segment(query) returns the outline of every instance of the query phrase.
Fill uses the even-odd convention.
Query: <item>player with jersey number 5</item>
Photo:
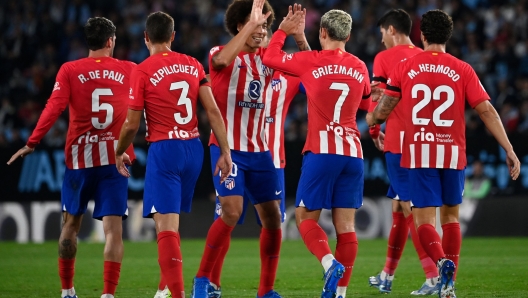
[[[285,54],[282,50],[286,36],[290,35],[307,11],[298,11],[286,17],[273,36],[264,57],[264,63],[271,68],[300,77],[305,87],[308,101],[308,135],[303,151],[304,155],[301,176],[298,187],[296,202],[296,221],[301,235],[308,249],[316,256],[323,266],[325,280],[321,297],[345,297],[357,250],[358,244],[354,228],[355,211],[362,205],[364,177],[361,145],[356,120],[357,108],[368,109],[370,104],[371,90],[368,71],[363,61],[345,51],[345,44],[349,40],[352,23],[350,15],[340,10],[332,10],[322,15],[319,36],[323,51],[306,51],[293,54]],[[317,222],[323,208],[332,210],[333,221],[337,235],[335,258],[328,244],[327,235]]]
[[[401,165],[409,169],[409,179],[414,184],[409,190],[410,199],[413,206],[412,211],[420,242],[431,259],[436,262],[440,275],[440,288],[439,297],[456,298],[454,284],[462,240],[459,222],[459,206],[462,201],[466,165],[465,114],[465,101],[477,111],[485,125],[506,153],[506,162],[512,179],[516,181],[520,172],[520,163],[508,139],[499,116],[489,100],[489,96],[480,82],[474,70],[466,63],[446,53],[446,44],[452,34],[453,24],[451,17],[441,10],[432,10],[425,13],[422,17],[420,28],[424,51],[396,65],[389,76],[385,92],[377,106],[372,113],[367,115],[367,122],[370,126],[383,123],[398,104],[402,105],[405,132],[403,141]],[[440,207],[440,221],[442,225],[443,235],[442,240],[435,229],[436,217],[436,207]]]
[[[174,297],[185,297],[179,234],[179,215],[181,211],[190,212],[194,190],[203,162],[203,148],[199,138],[196,110],[198,98],[207,114],[213,131],[217,137],[220,153],[214,162],[216,175],[221,171],[220,181],[224,181],[231,171],[231,158],[224,123],[214,99],[202,65],[193,57],[171,51],[171,43],[174,39],[174,19],[167,14],[162,12],[156,12],[149,15],[146,21],[145,42],[151,56],[132,70],[129,108],[127,118],[122,128],[116,152],[116,165],[120,173],[126,177],[130,175],[124,164],[129,160],[125,150],[133,140],[139,127],[142,113],[144,109],[147,126],[146,140],[151,144],[148,151],[144,193],[143,216],[154,219],[157,233],[158,257],[162,278]]]
[[[135,64],[131,62],[114,59],[112,56],[116,40],[115,34],[116,28],[110,20],[101,17],[89,18],[84,28],[85,35],[89,51],[88,57],[63,64],[58,73],[52,94],[26,146],[19,150],[8,162],[9,165],[16,159],[32,153],[37,145],[69,104],[70,117],[65,150],[66,167],[61,195],[63,218],[61,234],[59,240],[59,274],[62,286],[62,298],[77,298],[73,283],[75,258],[77,250],[77,238],[89,200],[94,199],[95,203],[93,218],[102,220],[106,241],[104,251],[104,279],[103,298],[113,298],[118,283],[123,255],[122,221],[127,215],[128,180],[121,176],[114,165],[116,163],[114,151],[117,145],[119,130],[125,120],[128,103],[130,73]],[[129,163],[135,159],[132,145],[124,148],[129,156]]]
[[[221,267],[230,243],[231,234],[243,211],[244,195],[248,195],[256,209],[262,224],[260,239],[260,280],[256,297],[275,298],[280,296],[274,289],[275,279],[278,266],[282,238],[281,223],[280,198],[282,191],[266,138],[265,122],[267,101],[263,94],[272,79],[273,71],[262,63],[262,57],[266,50],[263,46],[267,31],[274,19],[273,9],[266,0],[235,0],[228,7],[225,17],[226,28],[233,37],[225,46],[218,46],[211,49],[209,57],[210,73],[213,93],[226,123],[229,145],[232,150],[233,168],[228,179],[223,183],[213,176],[214,185],[222,208],[221,216],[214,221],[209,230],[201,262],[194,281],[191,297],[196,298],[216,297],[220,294],[211,281]],[[218,136],[212,133],[210,141],[211,159],[218,155]],[[297,43],[301,49],[307,46],[304,31],[296,36]]]

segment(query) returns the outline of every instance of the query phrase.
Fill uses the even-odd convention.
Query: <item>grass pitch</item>
[[[528,238],[498,238],[492,239],[470,238],[463,241],[459,273],[456,285],[458,297],[528,297]],[[60,297],[60,283],[57,271],[57,243],[53,243],[23,245],[12,243],[0,243],[0,297]],[[276,284],[276,290],[284,297],[319,297],[322,286],[322,268],[314,256],[309,253],[301,241],[285,241],[283,243]],[[125,247],[125,255],[116,297],[154,297],[159,279],[159,270],[157,262],[157,249],[155,243],[136,243],[126,242]],[[226,259],[222,279],[223,297],[255,297],[259,278],[259,247],[257,239],[234,239]],[[384,265],[386,246],[386,240],[359,240],[359,252],[355,264],[351,282],[346,297],[375,297],[380,295],[377,290],[368,287],[368,277],[380,271]],[[102,288],[102,258],[103,244],[79,243],[76,265],[75,287],[80,298],[100,297]],[[425,278],[410,239],[398,268],[392,291],[389,297],[411,297],[408,293],[420,287]],[[189,296],[192,278],[197,270],[203,249],[204,240],[182,240],[182,247],[184,262],[184,277],[187,296]]]

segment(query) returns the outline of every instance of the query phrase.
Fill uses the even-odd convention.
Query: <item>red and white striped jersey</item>
[[[299,91],[300,83],[300,79],[292,76],[286,75],[278,71],[275,71],[271,82],[265,92],[266,102],[266,137],[273,161],[276,168],[284,168],[286,164],[284,144],[284,125],[288,109],[294,97]]]
[[[368,71],[364,62],[353,55],[341,50],[305,51],[292,54],[287,54],[281,51],[286,35],[280,28],[273,36],[264,57],[264,62],[267,66],[280,71],[300,77],[306,90],[308,105],[308,133],[303,152],[309,151],[314,153],[342,155],[363,158],[360,140],[360,134],[357,128],[356,117],[357,110],[361,106],[368,109],[371,92]]]
[[[379,88],[385,89],[387,80],[391,70],[395,67],[395,65],[405,59],[424,51],[422,49],[411,45],[399,45],[378,53],[374,59],[373,70],[373,76],[372,81],[380,82]],[[402,116],[402,105],[397,105],[391,113],[386,121],[384,147],[384,152],[390,152],[396,154],[401,154],[401,149],[405,127]],[[369,129],[371,136],[376,139],[379,134],[380,126],[378,125]],[[374,110],[378,103],[379,102],[371,102],[369,110],[371,112]]]
[[[389,77],[385,94],[394,97],[402,98],[399,105],[403,105],[403,117],[405,124],[405,132],[402,150],[401,166],[407,168],[415,168],[464,169],[466,165],[465,114],[465,100],[474,108],[484,101],[489,100],[489,96],[480,82],[476,74],[470,65],[446,53],[431,51],[425,51],[397,64]]]
[[[226,125],[228,143],[231,149],[246,152],[259,152],[268,151],[264,126],[266,101],[263,94],[269,83],[273,74],[272,70],[263,65],[261,57],[266,49],[260,48],[254,53],[247,53],[241,52],[229,66],[216,71],[212,66],[212,57],[224,47],[218,46],[210,50],[209,60],[212,91],[219,109]],[[219,145],[212,132],[209,144]]]
[[[85,58],[63,64],[58,72],[55,85],[52,93],[27,144],[31,148],[35,147],[45,135],[69,103],[70,116],[65,151],[66,166],[70,169],[80,169],[115,164],[115,152],[121,128],[126,118],[128,107],[130,73],[135,64],[127,61],[122,61],[108,57],[99,58]],[[132,145],[126,151],[133,161],[135,158]]]
[[[140,111],[144,109],[147,128],[146,140],[150,142],[173,139],[189,140],[199,137],[198,124],[196,113],[200,86],[209,86],[203,67],[199,61],[187,55],[175,52],[163,52],[149,57],[133,69],[130,82],[130,97],[129,108]]]

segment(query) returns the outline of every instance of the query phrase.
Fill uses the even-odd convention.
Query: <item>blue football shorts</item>
[[[446,169],[426,168],[421,168],[417,169],[409,169],[409,179],[413,186],[409,189],[409,193],[411,201],[411,206],[419,208],[430,207],[440,207],[444,205],[454,206],[462,203],[462,199],[464,188],[465,174],[465,170]]]
[[[283,191],[278,181],[278,177],[269,151],[261,152],[244,152],[235,150],[231,150],[231,156],[233,164],[232,172],[224,182],[220,184],[220,175],[213,176],[213,181],[217,195],[222,197],[229,196],[245,196],[247,193],[250,200],[254,205],[274,200],[281,200],[280,196]],[[213,174],[218,159],[220,156],[220,151],[219,147],[215,145],[210,145],[211,159],[211,163]]]
[[[281,202],[280,201],[281,218],[281,222],[284,222],[286,216],[285,209],[286,211],[285,202],[285,185],[284,168],[277,168],[276,170],[278,178],[278,183],[280,183],[282,191],[278,191]],[[250,197],[250,193],[245,193],[244,195],[243,210],[241,215],[237,224],[243,224],[248,207],[249,203],[253,201]],[[216,207],[214,215],[215,220],[220,216],[222,211],[222,206],[217,195],[216,200]],[[259,225],[262,226],[260,218],[255,208],[254,210],[258,226]]]
[[[190,212],[195,186],[202,167],[204,153],[202,144],[199,138],[187,140],[165,140],[151,143],[148,149],[144,191],[143,214],[144,217],[152,217],[154,213],[166,214],[171,213]]]
[[[93,218],[100,220],[105,216],[122,216],[124,220],[128,215],[127,199],[128,197],[128,179],[118,173],[115,164],[82,169],[70,169],[66,168],[62,188],[61,198],[62,210],[76,216],[83,215],[86,211],[88,202],[93,199],[95,204],[93,214]]]
[[[315,154],[311,152],[307,152],[303,157],[303,161],[300,180],[298,185],[296,199],[296,207],[305,207],[309,210],[314,210],[338,208],[356,208],[362,207],[364,182],[364,163],[361,158],[332,154]]]
[[[410,201],[409,194],[409,178],[408,173],[409,169],[400,166],[401,154],[395,154],[390,152],[386,152],[385,155],[387,172],[390,182],[389,188],[387,194],[389,198],[406,202]]]

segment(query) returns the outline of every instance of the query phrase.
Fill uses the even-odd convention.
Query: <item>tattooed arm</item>
[[[381,124],[385,122],[389,115],[401,99],[398,97],[394,97],[384,94],[380,100],[379,100],[378,104],[372,113],[367,113],[367,125],[372,126],[377,124]]]

